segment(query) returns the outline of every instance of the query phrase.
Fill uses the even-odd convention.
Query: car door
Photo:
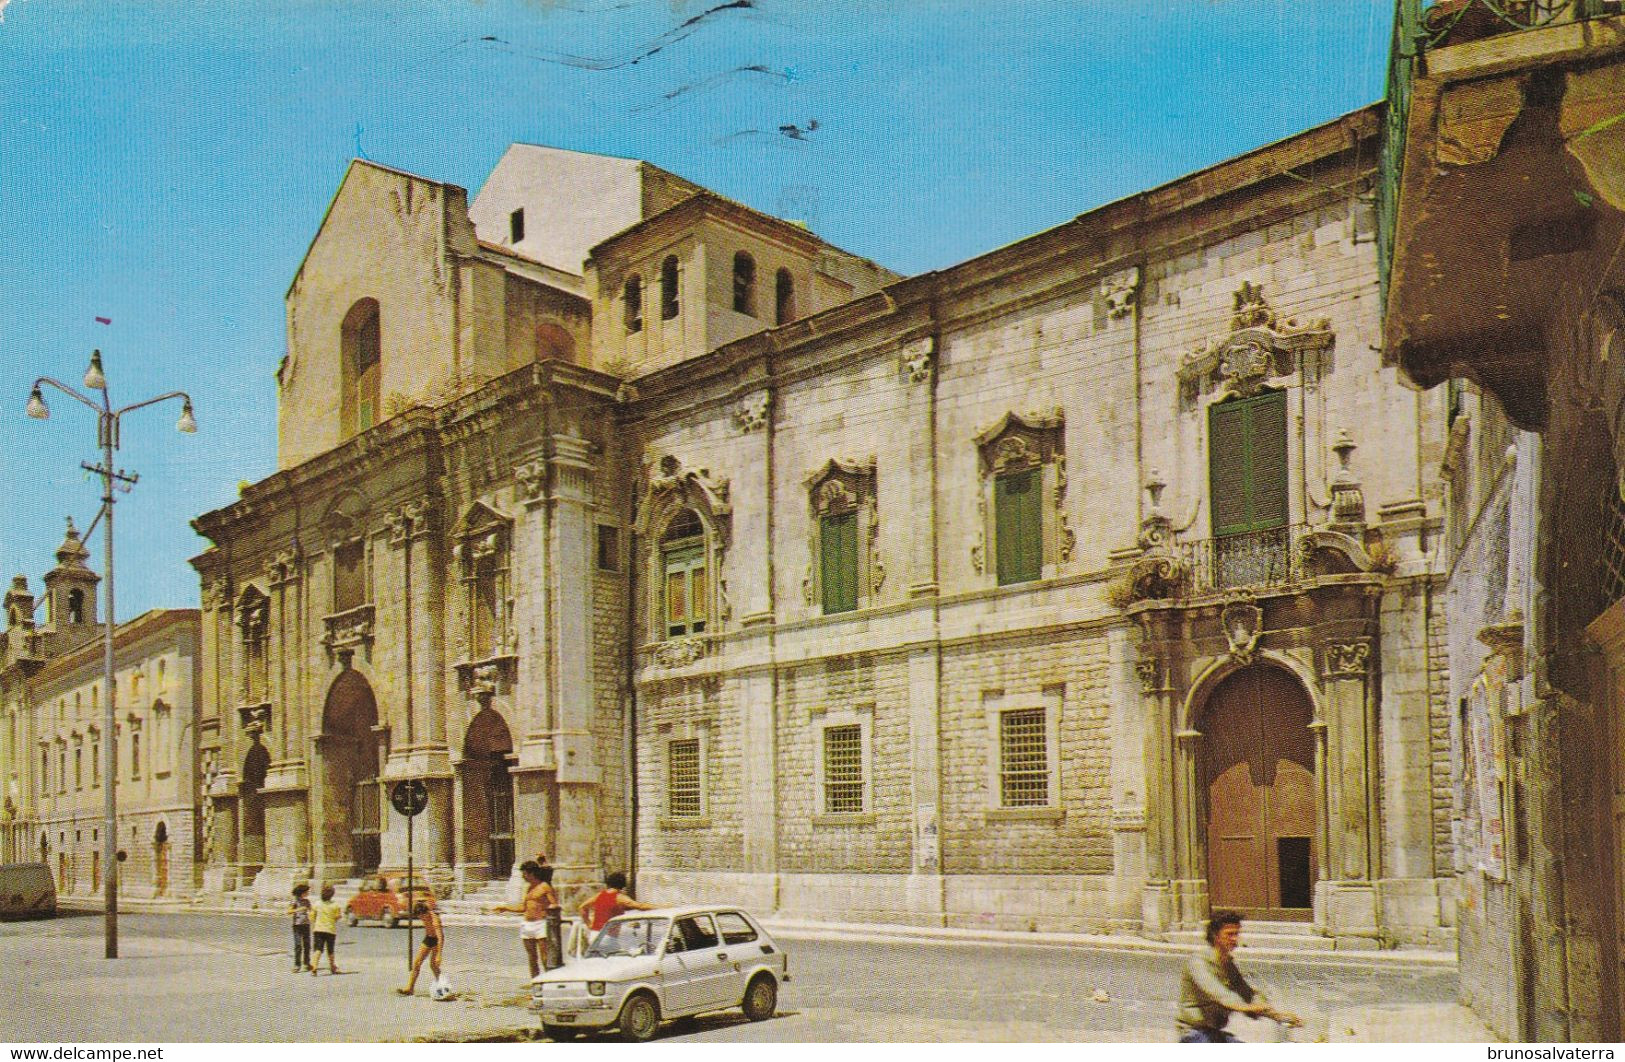
[[[667,1011],[690,1013],[732,1005],[727,996],[733,971],[722,948],[711,915],[692,915],[678,919],[672,929],[668,944],[667,962],[661,967],[666,974]],[[670,941],[678,942],[679,951],[672,952]]]

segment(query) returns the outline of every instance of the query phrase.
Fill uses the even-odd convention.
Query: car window
[[[756,940],[758,935],[756,931],[743,916],[735,912],[722,912],[717,915],[717,925],[724,943],[730,945],[736,945]]]
[[[613,920],[600,931],[587,952],[589,956],[605,957],[620,956],[638,956],[652,953],[666,932],[669,922],[667,918],[632,918]]]
[[[718,946],[718,939],[710,916],[695,916],[678,920],[674,935],[680,935],[687,950],[694,950]]]

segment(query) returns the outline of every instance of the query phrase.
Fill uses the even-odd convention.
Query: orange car
[[[362,920],[379,920],[386,929],[410,921],[413,903],[417,900],[433,896],[432,890],[421,881],[408,884],[404,876],[398,877],[375,875],[364,880],[361,888],[345,907],[346,922],[352,927]]]

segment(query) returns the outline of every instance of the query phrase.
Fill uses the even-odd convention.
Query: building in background
[[[1496,1032],[1513,1040],[1616,1041],[1625,1029],[1625,543],[1625,267],[1625,18],[1615,1],[1517,4],[1448,0],[1423,9],[1418,0],[1400,0],[1390,74],[1382,188],[1385,362],[1446,397],[1450,437],[1438,468],[1449,486],[1443,562],[1449,623],[1452,771],[1462,993]]]
[[[202,556],[207,884],[267,899],[307,876],[339,881],[405,865],[406,829],[383,795],[392,780],[421,777],[431,792],[413,849],[425,873],[463,894],[505,889],[515,859],[546,849],[568,885],[632,865],[645,898],[713,896],[789,916],[949,925],[1170,932],[1225,906],[1351,947],[1438,943],[1453,933],[1448,692],[1437,558],[1446,409],[1381,367],[1374,192],[1381,112],[1370,108],[941,272],[906,279],[646,164],[516,144],[469,208],[462,189],[355,162],[288,293],[289,354],[279,373],[281,470],[195,523],[213,544]]]
[[[6,861],[44,861],[52,867],[60,896],[99,899],[102,887],[105,815],[105,702],[103,629],[96,614],[99,576],[87,567],[88,552],[70,523],[53,569],[44,576],[44,599],[35,600],[22,576],[16,577],[4,600],[6,615],[0,685],[4,746],[0,753],[6,788],[0,843]],[[118,848],[128,856],[120,871],[120,894],[143,899],[188,899],[201,881],[195,858],[199,839],[197,760],[198,610],[159,608],[120,625],[115,633]],[[33,619],[43,605],[43,623]]]

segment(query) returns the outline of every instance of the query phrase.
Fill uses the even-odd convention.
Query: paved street
[[[358,1041],[503,1036],[535,1026],[523,1003],[524,966],[512,926],[448,926],[447,969],[460,996],[446,1004],[395,996],[404,969],[405,930],[340,928],[340,977],[296,975],[289,968],[288,932],[281,919],[194,914],[127,914],[121,919],[123,960],[103,961],[100,915],[78,915],[49,922],[0,924],[0,963],[11,973],[11,997],[0,1019],[0,1041]],[[1061,1041],[1169,1039],[1180,959],[1172,955],[1009,944],[785,938],[794,980],[782,997],[782,1016],[759,1025],[723,1015],[668,1029],[668,1038],[720,1041]],[[1296,1037],[1347,1039],[1350,1013],[1387,1013],[1407,1038],[1433,1038],[1415,1015],[1450,1014],[1456,975],[1448,969],[1297,959],[1247,962],[1247,967],[1282,1003],[1312,1019]],[[1263,1040],[1268,1030],[1254,1027],[1242,1034]]]

